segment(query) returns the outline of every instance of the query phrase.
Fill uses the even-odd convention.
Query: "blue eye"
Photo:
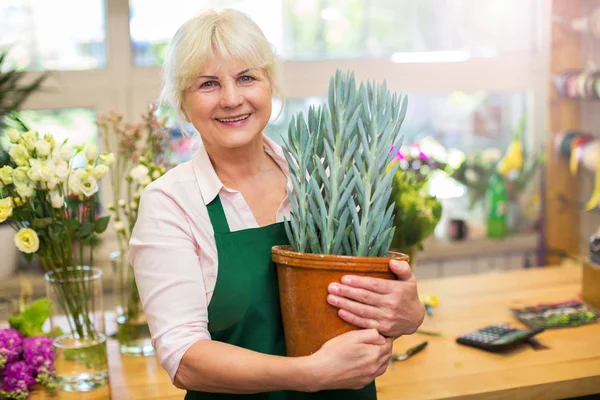
[[[208,81],[203,83],[200,85],[200,88],[209,88],[213,87],[216,83],[217,82],[212,81]]]
[[[243,83],[248,83],[254,81],[255,79],[254,77],[247,75],[243,75],[245,76],[241,76],[240,79]]]

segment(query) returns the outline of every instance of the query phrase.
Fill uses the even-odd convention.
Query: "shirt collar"
[[[221,190],[227,190],[216,173],[204,146],[201,145],[192,163],[196,179],[205,205],[207,205],[214,200]],[[276,163],[286,176],[287,182],[287,186],[291,191],[292,187],[289,172],[289,168],[283,152],[282,148],[271,139],[262,134],[264,150]]]

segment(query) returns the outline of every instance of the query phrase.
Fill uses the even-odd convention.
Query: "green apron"
[[[289,244],[283,223],[276,223],[268,226],[231,232],[226,219],[219,196],[206,206],[214,232],[218,256],[218,271],[216,284],[208,309],[209,329],[212,339],[266,354],[285,356],[285,343],[280,308],[276,267],[271,258],[271,246]],[[207,399],[220,400],[250,399],[279,400],[314,400],[318,399],[345,400],[376,400],[375,384],[373,383],[360,390],[346,390],[324,391],[313,393],[285,391],[241,395],[237,394],[207,393],[188,390],[184,400],[203,400]]]

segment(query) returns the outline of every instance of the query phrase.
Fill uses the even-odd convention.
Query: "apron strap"
[[[214,200],[207,205],[207,209],[211,222],[213,229],[215,233],[229,233],[230,229],[219,196],[217,195]]]

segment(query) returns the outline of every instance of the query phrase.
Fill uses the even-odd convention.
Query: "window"
[[[0,6],[0,48],[5,47],[10,48],[9,58],[15,65],[33,70],[85,70],[103,68],[106,64],[106,46],[104,0],[3,0]]]
[[[460,61],[470,57],[494,57],[500,54],[537,51],[535,38],[537,30],[534,16],[539,10],[538,1],[506,0],[463,0],[459,1],[433,0],[244,0],[190,2],[184,0],[170,0],[170,10],[178,11],[166,13],[159,4],[142,0],[130,0],[130,27],[135,66],[152,66],[162,64],[166,46],[180,24],[198,12],[211,7],[229,7],[241,10],[251,16],[285,60],[304,60],[370,58],[392,57],[394,61]]]

